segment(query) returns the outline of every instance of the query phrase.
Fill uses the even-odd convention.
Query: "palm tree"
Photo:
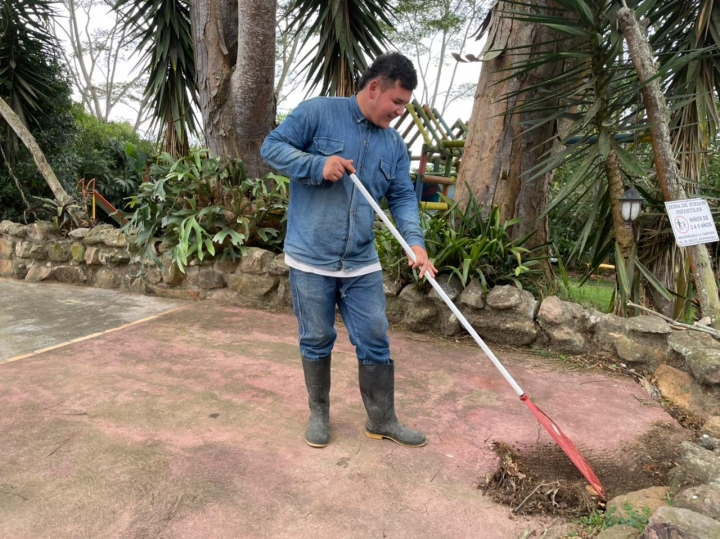
[[[56,51],[59,47],[47,25],[55,14],[50,0],[0,0],[0,124],[2,128],[0,135],[0,161],[4,162],[13,178],[26,206],[29,206],[19,182],[11,170],[20,149],[20,140],[28,148],[56,199],[62,204],[68,203],[71,199],[49,166],[31,131],[40,127],[43,113],[55,109],[54,100],[59,93],[67,92],[67,85],[60,80]]]
[[[193,106],[199,102],[194,83],[195,70],[194,53],[190,24],[190,9],[187,0],[155,0],[151,1],[119,0],[114,6],[124,17],[124,25],[128,41],[140,40],[137,49],[142,55],[137,66],[149,70],[149,79],[144,91],[144,102],[152,105],[153,127],[164,125],[165,151],[177,158],[188,153],[188,136],[198,134]]]
[[[259,155],[260,144],[275,125],[274,85],[276,0],[158,0],[118,0],[117,7],[127,15],[127,25],[140,25],[134,36],[140,35],[145,61],[152,59],[153,70],[146,92],[146,98],[154,100],[156,120],[173,126],[177,140],[181,141],[183,121],[192,130],[191,104],[196,100],[202,116],[205,139],[209,148],[218,155],[229,158],[241,157],[249,175],[259,177],[269,170]],[[303,26],[322,38],[307,63],[311,85],[321,84],[323,93],[346,96],[353,92],[356,75],[367,67],[367,57],[380,53],[387,42],[384,36],[385,26],[390,24],[387,14],[391,9],[389,0],[357,0],[351,1],[297,0],[291,7],[295,14],[296,28]]]
[[[48,30],[47,24],[55,14],[50,0],[0,0],[0,97],[4,99],[23,124],[31,128],[37,124],[37,117],[43,109],[43,104],[50,100],[54,90],[55,73],[50,64],[55,57],[55,51],[58,45]],[[0,145],[8,162],[12,163],[19,148],[19,139],[8,123],[4,121],[2,138]]]
[[[290,9],[296,13],[289,30],[296,32],[304,28],[310,28],[303,45],[307,44],[310,40],[319,38],[318,42],[306,56],[307,84],[311,90],[319,86],[322,95],[350,96],[355,93],[358,76],[368,68],[367,59],[373,58],[386,51],[388,44],[386,29],[393,29],[390,16],[395,12],[388,0],[357,0],[353,1],[339,0],[294,0]]]
[[[626,185],[639,185],[648,197],[656,187],[647,170],[624,142],[637,142],[648,133],[647,121],[639,99],[641,84],[633,67],[623,50],[623,37],[617,28],[616,15],[622,3],[617,1],[555,0],[554,6],[537,1],[522,7],[516,1],[497,2],[495,12],[503,18],[558,31],[560,36],[549,45],[551,50],[538,52],[529,44],[491,52],[516,58],[501,72],[484,69],[481,78],[498,78],[503,81],[526,77],[542,67],[570,61],[572,65],[557,75],[507,94],[503,114],[526,118],[523,133],[540,133],[549,126],[556,127],[550,137],[542,136],[528,147],[537,148],[553,139],[562,142],[544,153],[521,180],[530,181],[562,166],[574,170],[563,189],[545,211],[544,216],[569,196],[590,201],[588,218],[578,236],[573,253],[577,255],[591,249],[593,267],[614,251],[618,267],[629,258],[647,280],[659,285],[651,272],[635,255],[634,237],[621,218],[618,199]],[[713,73],[718,69],[717,60],[698,48],[698,36],[712,34],[707,17],[718,8],[710,0],[628,2],[631,8],[642,7],[646,18],[655,30],[652,34],[659,72],[669,97],[681,94],[693,111],[704,111],[700,126],[716,125],[716,106],[708,107],[709,92],[689,92],[693,80],[715,81],[714,75],[699,75],[701,66]],[[625,301],[637,284],[618,278],[624,284],[619,291]],[[459,180],[473,171],[465,160]],[[468,140],[465,153],[472,155],[474,145]],[[682,21],[700,20],[696,29]],[[677,114],[677,125],[686,123]],[[661,286],[657,286],[668,297],[672,296]],[[702,148],[684,146],[694,152]],[[511,99],[517,106],[506,106]],[[703,62],[693,67],[692,61]]]

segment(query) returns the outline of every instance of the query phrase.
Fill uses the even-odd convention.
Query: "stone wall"
[[[479,281],[473,280],[464,289],[456,277],[441,276],[437,281],[480,335],[490,343],[547,349],[560,354],[585,354],[601,351],[615,357],[623,368],[645,374],[655,373],[657,386],[688,387],[687,402],[699,402],[703,399],[692,393],[720,393],[720,344],[708,335],[674,329],[659,317],[647,316],[625,319],[551,297],[538,301],[530,293],[511,286],[495,286],[484,298]],[[47,280],[169,297],[212,301],[246,307],[290,310],[292,305],[288,281],[288,269],[280,256],[259,248],[250,248],[240,260],[192,262],[182,274],[166,255],[161,255],[162,268],[142,263],[122,233],[110,225],[74,230],[66,237],[60,236],[51,223],[40,221],[27,226],[4,221],[0,225],[0,276],[36,282]],[[423,294],[414,285],[400,286],[386,275],[384,281],[389,321],[417,332],[434,331],[450,337],[463,331],[459,322],[433,290]]]

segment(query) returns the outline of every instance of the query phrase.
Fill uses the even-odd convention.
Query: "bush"
[[[133,130],[131,124],[124,122],[119,123],[113,122],[103,123],[94,116],[83,111],[81,107],[77,106],[72,110],[78,131],[75,149],[76,160],[75,165],[76,181],[83,177],[88,181],[94,178],[97,191],[115,207],[122,210],[128,209],[129,197],[137,193],[138,188],[144,177],[146,164],[153,151],[153,146],[149,141],[141,139]]]
[[[222,161],[205,150],[191,150],[190,155],[177,160],[166,154],[161,155],[150,170],[151,181],[141,184],[139,192],[131,198],[130,207],[133,211],[124,230],[137,236],[135,243],[141,248],[144,258],[160,263],[157,250],[158,243],[163,242],[163,251],[169,251],[173,260],[182,271],[192,259],[203,260],[206,256],[236,259],[249,246],[258,246],[276,252],[281,251],[285,233],[289,179],[271,173],[261,179],[249,179],[240,160]]]
[[[543,246],[529,250],[523,246],[532,235],[514,239],[510,236],[510,229],[519,219],[502,222],[498,208],[494,207],[487,218],[483,218],[481,209],[473,196],[464,211],[455,203],[450,204],[449,209],[441,212],[422,212],[421,224],[425,234],[425,241],[428,254],[440,274],[455,274],[465,287],[472,277],[478,278],[485,292],[497,284],[514,283],[519,289],[531,282],[541,273],[539,263],[542,257],[533,255]],[[413,281],[422,286],[416,272],[408,267],[404,253],[387,228],[383,224],[376,232],[376,243],[382,266],[392,277],[401,282]]]

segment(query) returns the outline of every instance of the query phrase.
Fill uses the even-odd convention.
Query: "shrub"
[[[240,160],[222,161],[205,150],[191,150],[190,155],[177,160],[166,154],[161,155],[150,170],[151,181],[142,184],[137,195],[131,196],[129,222],[124,228],[127,233],[136,235],[135,243],[140,247],[144,259],[150,259],[159,264],[157,245],[161,241],[181,271],[194,258],[201,259],[218,256],[235,258],[249,246],[259,246],[278,253],[281,249],[285,234],[289,179],[271,173],[260,179],[249,179]]]
[[[455,274],[465,287],[472,277],[478,278],[485,291],[498,284],[514,283],[520,289],[541,273],[539,263],[542,257],[534,255],[541,247],[531,250],[523,246],[532,235],[513,239],[510,233],[511,228],[518,220],[501,221],[498,207],[494,207],[485,219],[481,210],[473,196],[464,210],[456,203],[452,203],[447,210],[439,212],[423,212],[420,221],[425,234],[425,241],[428,254],[440,274]],[[376,245],[383,268],[398,281],[405,282],[413,281],[420,284],[417,274],[408,267],[404,253],[385,226],[381,225],[376,234]]]

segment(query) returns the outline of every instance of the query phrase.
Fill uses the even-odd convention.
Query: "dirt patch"
[[[496,441],[493,446],[500,459],[498,470],[477,487],[496,502],[512,507],[514,513],[523,515],[546,514],[577,517],[587,515],[596,510],[604,510],[604,505],[569,459],[557,445],[514,447]],[[635,442],[622,447],[610,454],[595,454],[590,451],[581,451],[602,483],[608,499],[637,490],[667,484],[667,473],[679,463],[679,443],[690,438],[690,433],[665,422],[659,422]]]

